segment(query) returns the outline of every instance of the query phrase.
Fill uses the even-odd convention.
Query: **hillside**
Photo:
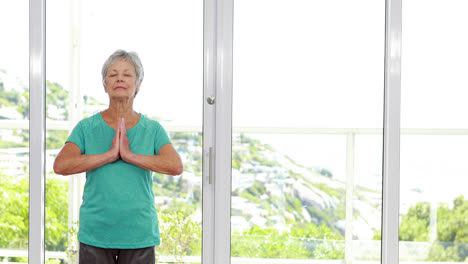
[[[345,222],[346,188],[345,182],[337,180],[326,170],[317,170],[303,166],[269,146],[242,134],[233,136],[232,187],[232,230],[237,231],[245,230],[255,225],[275,228],[279,230],[288,230],[296,225],[305,223],[324,224],[344,235]],[[171,135],[174,144],[184,160],[185,170],[183,176],[169,178],[159,175],[155,177],[161,188],[155,188],[155,193],[167,197],[173,196],[175,200],[186,203],[190,202],[197,208],[199,204],[201,185],[201,135],[177,133]],[[372,239],[375,229],[380,230],[381,193],[377,190],[372,190],[356,186],[354,192],[354,211],[353,236],[362,239]]]

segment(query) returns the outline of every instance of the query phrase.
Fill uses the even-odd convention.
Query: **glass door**
[[[145,73],[141,88],[134,102],[134,110],[160,123],[168,133],[173,145],[181,157],[184,165],[184,171],[179,177],[154,173],[152,177],[155,206],[158,213],[161,241],[161,245],[156,247],[157,263],[178,262],[201,263],[202,179],[202,135],[203,60],[203,1],[184,0],[180,1],[109,1],[49,0],[47,4],[47,111],[48,125],[47,152],[51,161],[47,160],[47,190],[46,251],[60,252],[53,257],[60,261],[76,262],[77,252],[76,233],[79,227],[79,212],[83,189],[86,179],[84,174],[64,177],[55,175],[51,168],[53,160],[77,122],[107,109],[108,97],[104,90],[101,77],[101,69],[105,60],[118,49],[137,52],[142,61]]]
[[[466,99],[468,95],[467,84],[468,36],[459,33],[468,26],[468,19],[465,14],[468,9],[468,2],[459,0],[437,1],[427,1],[414,0],[403,2],[403,10],[402,47],[404,56],[402,61],[401,118],[402,125],[401,138],[400,234],[400,261],[432,263],[462,262],[468,260],[468,238],[467,233],[468,197],[466,173],[468,169],[468,123],[466,117],[468,110]]]
[[[329,1],[313,0],[275,1],[257,0],[250,1],[234,0],[233,109],[231,233],[231,263],[301,263],[300,259],[355,261],[381,261],[382,153],[384,71],[385,1],[362,0],[354,1],[339,0]]]

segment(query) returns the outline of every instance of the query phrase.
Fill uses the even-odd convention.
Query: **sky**
[[[324,1],[298,0],[287,1],[273,0],[235,0],[234,5],[233,98],[233,126],[296,127],[331,128],[336,127],[383,128],[384,1],[366,0],[353,1],[343,0]],[[67,90],[73,82],[70,78],[74,64],[79,74],[79,86],[83,94],[90,95],[107,104],[107,97],[103,90],[100,73],[103,62],[115,50],[121,48],[138,52],[145,68],[145,77],[140,92],[135,101],[135,109],[147,115],[160,117],[169,125],[201,126],[203,94],[203,2],[191,0],[165,1],[100,1],[82,0],[73,9],[67,0],[47,0],[47,79],[62,84]],[[461,34],[468,24],[468,2],[463,0],[412,0],[404,2],[403,17],[402,76],[402,99],[401,122],[403,128],[468,128],[467,113],[468,34]],[[401,173],[402,199],[429,199],[433,197],[445,202],[452,200],[458,194],[466,193],[464,184],[443,184],[449,179],[453,182],[466,182],[468,169],[466,165],[468,136],[401,136]],[[343,137],[328,136],[256,134],[255,136],[306,165],[330,168],[337,175],[344,175],[346,142]],[[4,40],[0,44],[0,69],[6,69],[10,77],[28,80],[28,0],[0,2],[0,31]],[[359,137],[356,150],[357,174],[362,184],[378,183],[381,173],[381,136]],[[72,36],[77,36],[74,50],[72,44]],[[424,190],[417,198],[417,188]]]

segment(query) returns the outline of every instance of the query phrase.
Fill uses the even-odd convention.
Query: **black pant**
[[[155,254],[154,247],[143,248],[137,249],[112,249],[100,248],[81,243],[80,242],[79,257],[79,263],[82,264],[155,264]]]

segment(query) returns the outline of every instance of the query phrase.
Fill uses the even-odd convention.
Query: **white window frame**
[[[203,250],[202,263],[208,264],[230,263],[230,219],[231,197],[231,148],[232,126],[232,92],[233,12],[233,0],[204,0],[204,75],[203,168]],[[383,171],[382,248],[382,264],[398,264],[399,186],[399,159],[401,72],[401,0],[386,0],[385,80],[384,140]],[[45,136],[46,132],[45,117],[45,0],[30,0],[30,34],[30,148],[30,178],[29,263],[45,264]],[[209,104],[206,98],[210,96],[214,96],[215,100],[214,104]]]
[[[232,72],[233,0],[205,0],[204,21],[204,95],[203,162],[203,230],[202,263],[206,264],[225,263],[230,263],[230,238],[231,194],[232,112]],[[214,103],[208,103],[208,97],[214,97]]]
[[[401,100],[401,47],[402,25],[402,0],[386,0],[385,19],[385,49],[384,82],[384,123],[383,168],[382,217],[382,239],[381,260],[383,264],[397,264],[399,261],[399,218],[400,184],[400,122]]]
[[[30,122],[29,126],[30,132],[30,143],[29,202],[29,263],[45,263],[45,137],[46,133],[45,118],[45,92],[46,88],[45,81],[45,0],[30,0],[29,31],[29,53],[30,57],[29,70],[30,106]]]

